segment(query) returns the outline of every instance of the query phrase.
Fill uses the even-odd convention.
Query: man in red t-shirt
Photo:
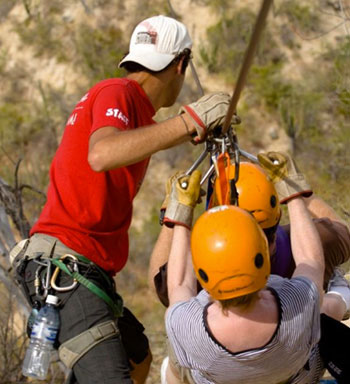
[[[52,162],[46,203],[39,218],[31,230],[31,237],[25,253],[31,261],[21,268],[25,289],[32,304],[42,304],[43,296],[39,297],[34,285],[35,272],[42,267],[36,258],[58,258],[69,253],[65,260],[73,272],[79,266],[79,272],[120,304],[121,299],[115,292],[112,277],[124,267],[128,256],[128,231],[132,215],[132,203],[145,175],[150,157],[153,153],[191,140],[196,143],[204,141],[208,132],[224,122],[231,96],[224,93],[210,94],[189,105],[182,107],[179,115],[157,124],[152,118],[160,108],[173,105],[183,85],[187,65],[190,59],[192,43],[185,26],[171,17],[157,16],[143,21],[135,29],[131,38],[129,52],[119,64],[129,72],[125,78],[103,80],[89,90],[78,103],[68,119],[60,145]],[[106,301],[86,287],[82,282],[66,292],[56,288],[71,284],[71,277],[61,271],[57,278],[54,293],[61,299],[60,311],[61,325],[58,340],[59,345],[89,329],[94,329],[89,335],[93,342],[87,343],[85,336],[80,339],[78,358],[65,364],[73,366],[70,383],[141,383],[145,381],[151,360],[147,337],[143,333],[143,327],[125,307],[123,316],[118,319],[119,331],[104,334],[101,339],[95,337],[96,325],[114,319],[114,314]],[[76,346],[65,344],[66,349],[61,348],[60,357],[74,356]],[[103,334],[105,330],[97,327],[97,334]]]

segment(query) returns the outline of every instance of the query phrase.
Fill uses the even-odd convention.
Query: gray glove
[[[193,139],[194,143],[199,143],[204,141],[208,132],[223,124],[228,110],[231,98],[229,94],[221,92],[206,95],[202,97],[197,101],[185,106],[182,106],[179,113],[187,113],[192,119],[197,131],[197,136]],[[233,115],[232,120],[232,124],[240,124],[240,119],[237,115]]]
[[[300,196],[309,197],[313,193],[303,174],[299,172],[296,164],[292,158],[288,154],[279,152],[269,152],[267,153],[262,153],[258,154],[258,159],[261,166],[267,173],[269,177],[274,184],[280,200],[281,204],[285,203],[294,198]]]

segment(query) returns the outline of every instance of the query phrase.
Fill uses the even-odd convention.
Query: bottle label
[[[35,322],[31,333],[31,338],[44,339],[52,343],[56,340],[56,337],[58,332],[58,328],[53,326],[50,326],[46,325],[48,324]]]
[[[38,309],[34,308],[33,308],[27,321],[27,335],[30,336],[32,331],[32,329],[38,314]]]

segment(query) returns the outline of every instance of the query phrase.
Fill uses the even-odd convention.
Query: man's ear
[[[176,68],[176,73],[180,75],[180,74],[184,74],[186,72],[183,69],[183,65],[185,57],[183,56],[182,56],[177,63]]]

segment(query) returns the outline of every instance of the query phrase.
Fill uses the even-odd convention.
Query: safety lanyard
[[[229,178],[230,158],[228,152],[224,152],[219,154],[217,158],[217,177],[219,181],[219,188],[220,192],[217,197],[219,205],[230,205],[230,196],[231,194],[229,182]]]

